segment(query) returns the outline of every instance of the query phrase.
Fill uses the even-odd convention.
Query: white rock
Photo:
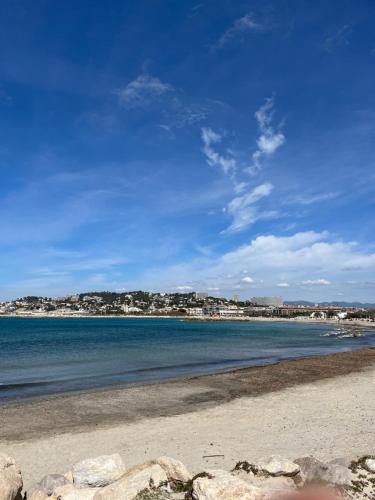
[[[54,493],[58,498],[60,500],[92,500],[99,488],[93,488],[89,487],[83,488],[77,488],[73,486],[75,485],[70,484],[66,484],[56,488]]]
[[[351,470],[346,467],[336,463],[323,463],[313,457],[303,457],[296,459],[296,461],[300,468],[300,473],[301,479],[305,482],[319,482],[328,483],[333,485],[350,486],[351,482],[355,478]]]
[[[68,483],[67,479],[62,475],[58,474],[48,474],[50,475],[46,475],[41,481],[40,480],[37,486],[37,490],[43,491],[45,492],[47,496],[51,496],[54,492],[56,488],[64,485]]]
[[[296,489],[296,485],[292,478],[288,477],[276,476],[271,476],[267,477],[257,476],[251,473],[243,473],[238,476],[245,481],[253,485],[263,489],[271,490],[275,493],[280,492],[291,491]]]
[[[207,474],[212,477],[199,477],[193,481],[193,497],[197,500],[265,500],[271,497],[267,492],[262,490],[225,471],[219,470],[208,470]]]
[[[375,459],[371,458],[367,458],[364,463],[365,469],[370,472],[373,473],[375,473]]]
[[[125,467],[120,455],[115,454],[113,455],[105,455],[94,458],[87,459],[75,464],[72,469],[73,483],[78,487],[103,487],[115,481],[125,473]]]
[[[326,482],[333,485],[346,486],[351,486],[352,482],[355,478],[351,470],[346,467],[340,465],[334,464],[326,464],[326,471],[321,474],[321,479]]]
[[[28,494],[27,496],[27,500],[57,500],[57,497],[55,496],[48,496],[45,491],[39,490],[34,490],[31,494],[31,495]]]
[[[13,500],[17,498],[21,498],[20,494],[23,486],[23,483],[20,469],[14,459],[5,454],[0,453],[0,500]]]
[[[99,490],[95,495],[94,500],[132,500],[136,497],[138,493],[146,489],[157,488],[167,483],[168,479],[167,475],[160,465],[155,464],[153,465],[142,465],[131,470],[126,473],[117,481]]]
[[[300,470],[299,465],[289,460],[279,456],[274,455],[268,458],[260,460],[256,465],[263,471],[273,476],[293,476],[297,474]]]
[[[188,470],[183,463],[177,460],[164,456],[162,456],[157,459],[154,462],[162,467],[170,481],[180,481],[185,483],[192,479],[192,474]]]

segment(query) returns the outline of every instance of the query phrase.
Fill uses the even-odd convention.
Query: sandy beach
[[[294,458],[308,453],[326,459],[375,451],[375,349],[364,349],[350,352],[283,362],[275,365],[237,370],[231,372],[148,385],[55,396],[47,399],[18,401],[0,406],[0,449],[15,457],[23,470],[26,485],[30,485],[46,473],[67,471],[74,462],[90,456],[118,452],[129,466],[159,455],[166,454],[181,460],[195,471],[207,466],[230,469],[240,459],[253,460],[272,453],[278,453]]]

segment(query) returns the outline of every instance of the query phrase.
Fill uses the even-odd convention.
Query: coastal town
[[[375,309],[368,305],[310,303],[284,302],[282,297],[252,297],[247,300],[241,300],[239,296],[235,295],[231,298],[209,296],[207,292],[171,293],[136,291],[128,292],[91,292],[54,298],[48,297],[29,296],[0,303],[0,315],[11,316],[47,316],[56,317],[109,316],[186,316],[191,318],[214,319],[279,318],[331,320],[366,320],[370,322],[375,322]]]

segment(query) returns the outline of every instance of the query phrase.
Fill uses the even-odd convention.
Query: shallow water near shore
[[[269,364],[284,360],[345,351],[358,348],[375,346],[375,331],[363,329],[364,337],[340,339],[321,335],[334,329],[334,325],[266,322],[219,322],[189,321],[173,318],[150,319],[140,318],[0,318],[0,401],[6,401],[15,398],[105,387],[117,384],[141,383],[216,372],[244,367]]]

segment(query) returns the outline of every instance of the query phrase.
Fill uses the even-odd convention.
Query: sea
[[[361,329],[363,336],[355,338],[341,338],[324,336],[336,327],[326,324],[290,322],[193,321],[171,318],[13,318],[1,317],[0,322],[0,402],[27,397],[38,397],[57,393],[81,390],[89,390],[117,385],[136,384],[218,372],[244,367],[269,364],[281,361],[375,346],[375,329]]]

